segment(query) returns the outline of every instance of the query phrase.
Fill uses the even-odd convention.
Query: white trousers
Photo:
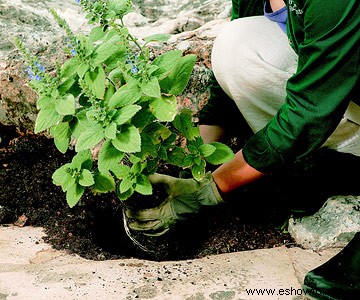
[[[237,106],[252,130],[255,133],[264,127],[276,113],[285,100],[286,92],[286,81],[296,72],[297,64],[297,55],[290,46],[286,35],[275,22],[269,20],[263,16],[256,16],[234,20],[225,25],[220,31],[214,42],[212,53],[212,68],[217,81],[230,98],[234,100]],[[360,107],[352,102],[337,128],[323,146],[342,152],[349,153],[360,156]]]

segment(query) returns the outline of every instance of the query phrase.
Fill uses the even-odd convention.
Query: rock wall
[[[59,52],[57,50],[62,47],[64,40],[64,34],[50,14],[49,8],[53,8],[57,10],[61,16],[67,20],[75,32],[81,30],[84,23],[84,19],[79,7],[73,0],[61,1],[61,5],[56,1],[32,1],[20,0],[14,1],[2,0],[0,3],[0,38],[1,42],[0,51],[0,122],[4,125],[14,125],[21,131],[32,131],[37,113],[35,105],[37,96],[27,85],[28,78],[25,71],[26,66],[22,57],[17,50],[13,42],[15,36],[22,40],[32,53],[42,58],[45,66],[48,70],[52,68],[56,60],[61,61],[62,57],[58,57]]]
[[[60,50],[66,45],[64,32],[59,27],[49,11],[50,7],[54,9],[64,18],[75,33],[86,33],[90,30],[81,7],[73,0],[65,0],[61,1],[51,0],[0,0],[0,124],[16,126],[19,131],[33,131],[37,112],[35,104],[38,96],[27,86],[28,78],[24,61],[14,45],[14,37],[18,37],[24,43],[31,53],[38,56],[47,70],[52,71],[57,60],[60,64],[66,55]],[[206,100],[208,86],[212,76],[210,58],[212,43],[222,25],[229,20],[231,1],[212,0],[208,1],[202,0],[191,1],[187,0],[178,1],[172,0],[134,0],[134,11],[126,16],[125,22],[131,33],[139,38],[158,33],[168,33],[172,35],[171,40],[162,48],[154,49],[154,54],[176,48],[188,53],[194,53],[198,55],[198,61],[187,91],[185,91],[181,101],[185,104],[195,108]]]

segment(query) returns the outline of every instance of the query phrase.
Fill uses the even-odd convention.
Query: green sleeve
[[[244,17],[260,15],[263,15],[264,0],[232,0],[232,9],[231,20]]]
[[[342,117],[350,100],[358,101],[359,89],[360,52],[359,48],[360,34],[360,9],[359,0],[302,0],[291,0],[288,8],[289,14],[288,27],[290,39],[294,48],[298,55],[298,67],[296,73],[287,82],[285,102],[274,117],[264,128],[251,138],[244,147],[243,152],[246,161],[257,170],[264,172],[270,172],[284,165],[302,158],[322,145],[335,129]]]

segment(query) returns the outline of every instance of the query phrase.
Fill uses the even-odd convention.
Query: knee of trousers
[[[216,79],[222,88],[236,103],[238,107],[246,119],[251,122],[247,116],[247,114],[251,115],[251,118],[259,112],[264,116],[265,121],[273,115],[284,101],[285,97],[286,82],[290,76],[294,74],[297,64],[297,56],[290,46],[286,35],[275,22],[269,20],[263,16],[256,16],[234,20],[225,25],[220,31],[214,42],[212,53],[212,67]]]
[[[219,33],[214,42],[211,55],[212,67],[215,76],[218,82],[225,92],[232,98],[230,84],[233,81],[235,76],[239,83],[242,79],[245,83],[251,79],[247,78],[249,74],[247,70],[251,65],[253,60],[252,47],[249,47],[248,42],[251,38],[250,33],[247,29],[250,25],[246,18],[232,21],[225,25]]]

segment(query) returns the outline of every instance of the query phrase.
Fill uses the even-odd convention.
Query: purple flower
[[[71,52],[72,56],[76,56],[76,51],[73,49]]]
[[[26,71],[29,77],[34,76],[34,74],[30,66],[26,68]]]
[[[80,4],[80,0],[76,0],[74,1],[78,4]]]
[[[134,74],[138,73],[138,68],[137,67],[133,65],[131,69],[131,72]]]
[[[39,81],[41,80],[41,76],[34,74],[34,73],[29,65],[26,70],[28,75],[30,79],[30,80],[34,80]]]
[[[41,72],[45,72],[45,68],[41,65],[39,63],[35,63],[35,64],[38,68],[40,71]]]

